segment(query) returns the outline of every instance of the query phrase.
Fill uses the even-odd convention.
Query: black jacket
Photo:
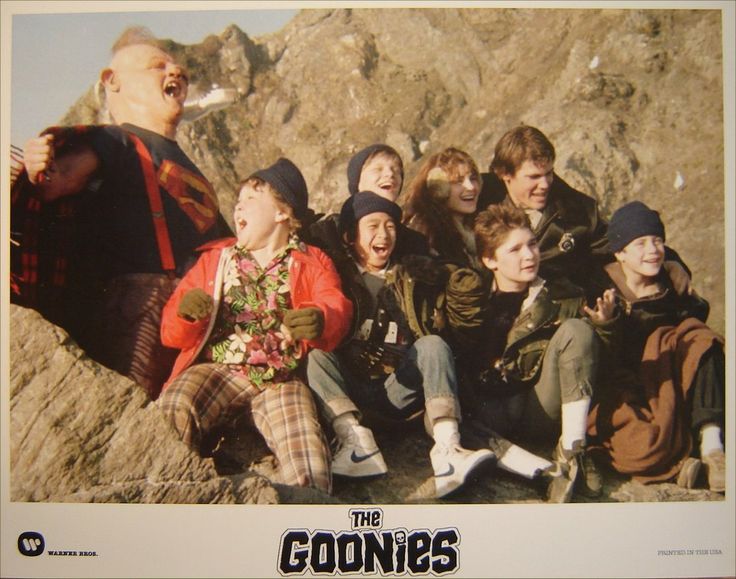
[[[574,284],[584,289],[588,302],[592,302],[599,295],[592,279],[606,264],[616,261],[608,247],[607,234],[607,222],[601,217],[597,200],[573,188],[555,173],[548,199],[541,221],[534,230],[538,240],[541,256],[539,276],[550,281],[564,276]],[[482,174],[483,185],[478,204],[478,209],[485,209],[489,204],[506,203],[511,204],[505,184],[493,173]],[[690,276],[690,269],[675,250],[665,247],[665,260],[678,261]]]
[[[606,236],[607,224],[600,216],[598,204],[595,199],[576,190],[555,174],[545,209],[542,218],[534,232],[538,240],[541,257],[539,276],[550,281],[566,276],[572,283],[581,287],[589,294],[589,273],[612,260]],[[480,197],[478,207],[485,209],[489,204],[504,203],[512,203],[508,196],[505,184],[493,173],[483,174],[483,186]]]

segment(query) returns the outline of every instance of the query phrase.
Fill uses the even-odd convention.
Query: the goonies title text
[[[379,509],[355,509],[349,511],[351,531],[288,529],[281,537],[278,556],[278,571],[283,576],[307,574],[319,575],[376,574],[383,575],[444,575],[458,571],[460,536],[458,530],[454,528],[408,530],[403,528],[383,529],[383,512]]]

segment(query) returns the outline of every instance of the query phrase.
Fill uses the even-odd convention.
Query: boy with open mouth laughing
[[[271,166],[256,172],[243,182],[234,214],[237,238],[220,239],[203,247],[200,259],[179,284],[164,310],[161,334],[165,345],[181,350],[158,404],[183,441],[201,451],[203,438],[220,428],[245,418],[259,430],[279,462],[280,483],[331,491],[329,454],[310,391],[300,378],[308,349],[318,347],[329,351],[338,345],[349,327],[353,308],[340,289],[340,280],[331,261],[322,251],[299,240],[295,234],[307,212],[307,187],[301,172],[290,160],[281,158]]]
[[[398,291],[402,286],[398,281],[403,266],[390,262],[397,240],[397,228],[401,221],[401,209],[393,202],[370,191],[354,193],[343,205],[339,221],[342,234],[352,256],[352,264],[342,262],[338,266],[346,294],[354,301],[356,311],[352,336],[333,353],[317,349],[310,352],[307,369],[309,385],[315,393],[324,416],[328,419],[338,439],[338,448],[333,457],[332,473],[348,477],[363,477],[384,474],[388,469],[371,430],[361,425],[361,409],[374,412],[382,417],[402,421],[425,410],[425,423],[435,442],[429,454],[434,474],[435,497],[440,498],[460,488],[477,467],[493,458],[493,453],[486,449],[473,452],[461,447],[458,426],[460,417],[453,355],[447,343],[438,335],[422,331],[408,320],[418,318],[402,298],[407,295]],[[417,298],[416,309],[422,309]]]

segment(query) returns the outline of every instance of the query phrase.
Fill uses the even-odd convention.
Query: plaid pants
[[[252,423],[261,434],[278,461],[282,482],[288,485],[316,488],[331,493],[330,452],[319,422],[315,405],[308,387],[299,380],[294,380],[261,390],[251,384],[245,376],[234,372],[226,365],[214,363],[192,365],[173,381],[164,391],[158,400],[159,406],[177,431],[182,440],[192,447],[199,448],[202,437],[218,426],[230,424],[242,416],[249,416]]]
[[[140,384],[154,401],[158,396],[162,386],[170,374],[178,351],[161,345],[160,334],[162,310],[179,281],[162,274],[130,274],[114,278],[105,288],[104,297],[97,305],[98,311],[94,312],[88,334],[79,342],[92,357],[105,365]]]

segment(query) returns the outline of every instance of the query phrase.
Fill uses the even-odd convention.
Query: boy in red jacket
[[[341,291],[340,280],[330,259],[323,252],[298,240],[295,234],[307,211],[307,188],[300,170],[290,161],[282,158],[269,168],[256,172],[243,183],[234,212],[237,239],[225,239],[205,245],[201,257],[180,283],[164,309],[161,336],[164,344],[181,350],[158,403],[183,440],[197,449],[204,434],[248,414],[277,458],[283,484],[314,487],[330,493],[329,449],[322,433],[311,393],[299,376],[308,348],[335,349],[351,324],[352,306]]]

